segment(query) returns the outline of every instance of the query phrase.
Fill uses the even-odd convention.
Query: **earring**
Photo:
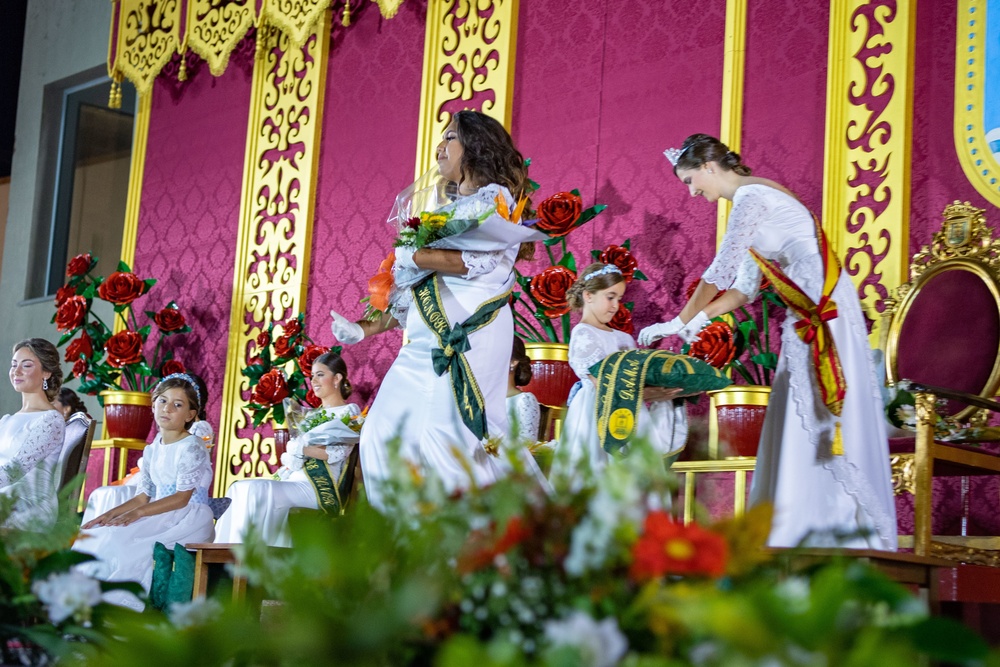
[[[707,170],[709,174],[714,174],[714,170],[710,168]]]
[[[510,367],[510,371],[514,371],[516,368],[516,364],[512,364]]]
[[[43,379],[43,390],[47,390],[48,389],[48,385],[47,378],[45,379]]]

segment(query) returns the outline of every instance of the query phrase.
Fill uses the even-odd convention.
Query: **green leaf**
[[[548,247],[550,247],[558,244],[562,241],[562,237],[549,237],[543,241],[543,244]]]
[[[128,273],[132,272],[131,267],[123,261],[119,261],[116,270],[118,272],[124,272]]]
[[[146,361],[142,361],[131,365],[137,375],[144,377],[150,377],[155,375],[154,371],[150,368]]]
[[[786,305],[777,293],[768,288],[761,292],[761,297],[768,302],[780,308],[785,308]]]
[[[144,290],[143,288],[142,294],[146,293],[157,283],[157,279],[153,278],[150,278],[143,281],[144,285]]]
[[[751,319],[744,321],[738,323],[737,327],[740,333],[749,338],[758,331],[758,329],[755,321]]]
[[[644,281],[649,279],[641,270],[636,269],[633,274],[633,278],[636,280],[640,280]]]
[[[264,420],[267,416],[269,410],[263,410],[261,411],[254,411],[253,424],[255,428],[260,426],[260,425]]]
[[[570,193],[575,195],[579,197],[582,196],[579,190],[575,188],[571,190]]]
[[[532,159],[533,158],[527,157],[524,160],[524,166],[527,167],[531,165]]]
[[[100,284],[96,282],[88,285],[82,294],[86,299],[90,300],[98,296],[97,290]]]
[[[57,343],[57,347],[61,347],[71,340],[79,328],[77,328],[63,334],[59,339]]]
[[[776,368],[778,356],[774,353],[768,352],[752,355],[750,358],[751,361],[760,365],[769,370],[775,370]]]
[[[597,250],[592,250],[591,253],[592,262],[595,262],[599,260],[601,253],[601,251]]]
[[[628,238],[623,242],[621,247],[630,250],[630,239]]]
[[[529,188],[533,191],[538,191],[540,188],[540,184],[533,180],[529,178],[528,181]]]
[[[574,226],[574,228],[581,226],[592,219],[601,212],[607,208],[607,205],[600,204],[589,207],[582,212],[580,217]]]
[[[268,371],[263,364],[253,364],[246,367],[241,370],[242,375],[243,375],[249,379],[249,383],[251,387],[255,386],[259,381],[260,377]]]
[[[285,424],[285,416],[284,405],[281,403],[276,403],[272,408],[272,415],[275,421],[279,424]]]
[[[151,331],[151,325],[147,325],[139,329],[137,333],[141,336],[144,342],[146,341]]]
[[[567,268],[575,273],[577,272],[577,267],[574,256],[570,251],[563,255],[563,256],[558,263],[558,265]]]

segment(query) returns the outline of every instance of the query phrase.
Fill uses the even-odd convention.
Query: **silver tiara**
[[[156,386],[157,390],[165,381],[172,379],[181,379],[191,385],[194,390],[198,401],[198,409],[200,410],[202,403],[202,399],[198,385],[193,377],[185,373],[175,373],[165,376]]]
[[[586,281],[599,276],[615,273],[618,274],[623,274],[620,268],[613,264],[609,264],[600,269],[587,274],[583,276],[583,280]]]
[[[680,159],[691,147],[690,145],[682,149],[669,148],[664,151],[664,155],[673,166],[676,166]]]

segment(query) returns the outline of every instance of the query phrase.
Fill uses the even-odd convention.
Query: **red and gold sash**
[[[823,402],[833,415],[840,416],[847,388],[847,384],[828,322],[838,317],[837,305],[831,297],[840,275],[841,265],[818,221],[814,216],[819,247],[823,261],[824,281],[822,293],[818,303],[814,303],[805,292],[789,279],[779,267],[766,260],[754,250],[750,251],[763,273],[771,282],[780,296],[798,320],[794,325],[797,334],[810,348]],[[835,436],[834,453],[839,454],[839,438]]]

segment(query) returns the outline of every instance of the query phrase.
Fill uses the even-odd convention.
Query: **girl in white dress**
[[[98,559],[77,566],[91,576],[107,581],[137,581],[148,591],[151,583],[153,566],[153,546],[158,541],[171,550],[177,542],[181,544],[213,541],[213,514],[208,504],[208,494],[213,478],[210,458],[202,440],[190,434],[189,429],[197,417],[201,401],[196,384],[190,376],[178,373],[167,376],[152,391],[154,419],[160,431],[161,441],[145,447],[137,495],[127,502],[96,517],[85,515],[81,533],[73,549],[94,555]],[[120,590],[105,594],[107,601],[141,610],[144,605],[134,596]]]
[[[572,329],[569,348],[569,364],[583,383],[567,410],[553,469],[554,474],[559,476],[576,470],[582,463],[595,473],[601,471],[612,458],[601,446],[596,415],[597,380],[590,372],[590,368],[614,352],[636,348],[635,342],[629,334],[610,328],[609,323],[617,313],[626,288],[625,278],[616,265],[595,263],[583,270],[578,279],[567,291],[567,302],[573,310],[582,311],[581,321]],[[646,438],[654,448],[665,456],[679,452],[686,444],[687,430],[686,410],[683,405],[674,405],[672,399],[680,395],[680,389],[645,386],[642,398],[651,405],[639,407],[635,432],[637,436]]]
[[[412,304],[406,313],[398,306],[377,322],[351,322],[333,311],[333,333],[341,343],[350,344],[399,326],[403,317],[407,342],[384,377],[361,434],[360,453],[366,494],[372,506],[385,510],[384,488],[393,474],[388,445],[398,438],[400,457],[418,470],[435,474],[449,491],[491,484],[503,471],[483,447],[487,438],[507,434],[506,394],[509,357],[513,336],[513,318],[509,307],[500,307],[487,325],[468,334],[465,356],[481,395],[485,411],[486,437],[478,437],[462,420],[449,371],[438,376],[432,364],[432,350],[442,348],[436,335]],[[458,198],[440,209],[462,219],[482,217],[493,209],[500,194],[511,211],[529,183],[524,161],[501,124],[477,111],[457,112],[436,152],[441,177],[457,185]],[[448,327],[465,321],[483,305],[507,293],[514,284],[513,266],[520,250],[517,242],[501,251],[465,251],[431,248],[396,248],[394,269],[435,270]]]
[[[65,424],[62,414],[54,409],[52,402],[58,394],[63,378],[58,350],[48,340],[33,338],[19,342],[14,346],[9,378],[15,390],[22,395],[22,408],[18,412],[0,417],[0,494],[17,498],[15,505],[4,526],[43,530],[55,521],[58,507],[57,498],[60,456],[64,442]]]
[[[836,303],[836,317],[827,322],[847,384],[839,418],[823,403],[809,345],[796,334],[797,318],[790,312],[783,325],[781,349],[762,433],[750,497],[752,503],[771,502],[775,513],[769,540],[771,546],[795,546],[804,540],[812,546],[839,546],[896,550],[897,531],[882,400],[857,292],[846,272],[841,270],[829,297]],[[702,134],[689,136],[680,149],[666,151],[676,174],[695,197],[700,195],[712,202],[724,197],[734,203],[718,254],[684,308],[674,320],[643,329],[638,340],[643,344],[674,333],[690,341],[712,317],[724,314],[752,300],[757,294],[761,271],[749,250],[777,263],[783,273],[817,305],[823,295],[826,262],[820,248],[816,224],[810,213],[789,190],[770,180],[753,177],[738,156],[716,139]],[[721,288],[729,291],[712,301]],[[842,437],[835,437],[838,420]]]
[[[287,527],[288,512],[294,507],[321,509],[317,486],[304,467],[296,465],[294,471],[285,466],[280,472],[281,480],[265,479],[240,480],[232,484],[226,495],[233,501],[216,525],[216,541],[222,543],[242,543],[248,527],[252,526],[267,545],[282,547],[292,546]],[[314,394],[322,400],[322,406],[309,413],[308,420],[320,413],[335,420],[360,415],[357,404],[345,402],[352,392],[346,364],[339,354],[330,351],[317,358],[311,369],[311,382]],[[310,458],[326,463],[332,480],[338,481],[355,472],[347,469],[358,439],[355,435],[346,442],[338,442],[323,446],[309,445],[302,446],[301,457]],[[286,456],[297,450],[292,441],[289,445]],[[341,509],[346,503],[348,498],[339,498]]]

